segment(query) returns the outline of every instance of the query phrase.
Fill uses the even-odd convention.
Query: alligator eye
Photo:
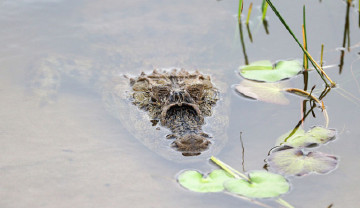
[[[139,81],[135,81],[134,80],[133,85],[132,87],[134,91],[147,91],[149,87],[149,84],[147,80],[137,80]]]
[[[170,93],[170,91],[168,87],[166,86],[153,86],[152,89],[153,94],[155,98],[155,99],[160,100],[162,100],[168,97]]]
[[[196,100],[201,100],[203,96],[204,92],[204,86],[205,85],[201,84],[196,83],[198,84],[193,84],[187,87],[187,91],[190,95],[190,96]]]

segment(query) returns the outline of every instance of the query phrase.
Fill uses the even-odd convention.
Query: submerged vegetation
[[[314,172],[314,173],[325,174],[335,169],[338,163],[338,159],[336,156],[320,152],[312,152],[307,150],[316,147],[321,146],[335,139],[336,131],[332,129],[328,129],[317,126],[306,132],[300,127],[293,133],[293,130],[281,136],[277,139],[276,146],[270,153],[266,160],[272,171],[288,176],[296,175],[297,176],[302,176]]]

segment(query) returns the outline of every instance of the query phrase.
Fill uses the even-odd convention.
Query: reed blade
[[[331,87],[335,87],[336,85],[330,78],[323,70],[315,61],[305,48],[304,48],[295,35],[289,27],[276,8],[272,3],[270,0],[266,0],[270,7],[274,12],[279,19],[294,39],[299,46],[303,51],[309,59],[313,66],[316,70],[327,86],[329,86],[329,84],[328,83],[325,79],[325,77],[330,81],[331,85],[330,85]]]

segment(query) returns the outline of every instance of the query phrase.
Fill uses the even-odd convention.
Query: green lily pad
[[[313,172],[315,173],[324,174],[328,173],[336,168],[338,163],[338,158],[335,156],[320,152],[312,152],[304,153],[302,149],[284,146],[274,150],[267,158],[267,162],[271,169],[275,172],[286,175],[291,176],[293,175],[298,176],[302,176]]]
[[[296,75],[302,70],[302,66],[300,62],[296,60],[288,61],[280,61],[275,64],[275,66],[273,66],[271,62],[267,60],[263,60],[265,61],[260,61],[254,62],[248,65],[242,66],[239,67],[240,73],[244,78],[252,80],[268,82],[274,82],[295,76]]]
[[[240,84],[235,87],[237,91],[243,95],[243,96],[262,101],[272,103],[284,105],[289,104],[289,100],[287,99],[283,93],[284,84],[280,83],[262,83],[245,80],[243,80]]]
[[[202,174],[197,171],[192,170],[188,170],[181,173],[178,177],[178,182],[184,187],[192,191],[199,192],[220,192],[224,190],[224,186],[223,185],[224,181],[234,178],[233,177],[225,171],[218,169],[220,170],[215,170],[211,172],[208,176],[204,178]]]
[[[284,134],[277,139],[277,144],[275,145],[285,145],[293,147],[312,147],[317,146],[320,144],[324,144],[335,139],[336,134],[336,130],[332,129],[329,129],[317,126],[311,129],[307,132],[305,134],[305,132],[302,128],[298,128],[295,133],[291,136],[289,138],[289,136],[292,131],[287,132],[289,133]]]
[[[225,188],[230,192],[234,193],[248,197],[255,198],[261,198],[276,197],[289,191],[290,187],[289,183],[283,176],[276,174],[268,172],[262,171],[254,171],[249,174],[250,182],[243,179],[233,179],[229,180],[224,183]]]

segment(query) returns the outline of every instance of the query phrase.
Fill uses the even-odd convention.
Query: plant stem
[[[329,86],[327,82],[324,78],[323,75],[330,81],[332,87],[336,86],[336,85],[327,75],[323,70],[314,60],[305,48],[303,47],[294,34],[284,20],[280,14],[271,2],[270,0],[266,0],[269,5],[288,31],[292,36],[299,46],[307,56],[314,67],[323,80],[327,86]]]
[[[266,16],[268,5],[267,1],[266,3],[265,1],[266,0],[263,1],[262,16],[262,21],[264,21]]]
[[[221,167],[221,168],[227,172],[235,178],[240,178],[223,164],[223,163],[213,156],[211,156],[211,160],[216,164]]]
[[[322,44],[321,47],[321,54],[320,65],[322,68],[323,64],[323,56],[324,44]]]
[[[286,91],[291,93],[300,94],[304,95],[314,100],[315,101],[321,106],[322,104],[319,99],[315,97],[311,94],[308,92],[300,89],[294,88],[290,88],[286,89]]]
[[[254,199],[239,195],[234,195],[237,197],[247,201],[255,204],[265,208],[274,208],[270,206],[258,201]]]
[[[326,122],[325,125],[327,127],[329,123],[329,120],[327,112],[324,105],[322,101],[321,101],[310,93],[306,91],[300,89],[294,88],[290,88],[286,89],[287,92],[303,95],[304,95],[312,99],[317,102],[322,109],[324,115],[325,121]]]
[[[210,158],[213,162],[219,166],[224,170],[234,177],[237,178],[242,178],[248,181],[250,181],[250,179],[244,174],[237,171],[228,165],[224,163],[215,157],[214,156],[210,156],[212,157]],[[234,173],[235,172],[237,173]]]
[[[241,44],[244,56],[246,66],[247,65],[249,64],[249,63],[247,55],[246,50],[245,44],[243,36],[242,24],[241,23],[237,24],[239,25],[239,32]]]
[[[336,85],[331,79],[318,64],[312,57],[308,52],[307,50],[304,50],[311,62],[315,68],[315,69],[319,69],[320,71],[320,72],[317,70],[320,75],[323,75],[330,81],[331,85],[331,87],[335,87]],[[315,64],[316,66],[316,67],[314,66]],[[321,74],[320,73],[321,71]],[[326,83],[327,85],[327,82]]]
[[[307,51],[308,49],[307,44],[307,40],[306,23],[306,17],[305,4],[303,7],[303,27],[302,25],[303,41],[304,47]],[[306,54],[304,54],[304,68],[306,72],[308,69],[308,60],[306,56]]]
[[[248,11],[248,16],[247,14],[246,24],[248,25],[249,24],[250,14],[251,16],[252,7],[253,3],[251,1]]]
[[[294,206],[293,206],[284,200],[280,198],[279,198],[275,201],[278,203],[283,206],[284,206],[288,208],[294,208]]]
[[[305,71],[308,71],[308,60],[306,55],[304,52],[303,59],[303,66]],[[305,29],[304,25],[302,25],[302,26],[303,42],[304,48],[307,49],[306,37],[305,32],[306,34]]]
[[[241,23],[241,16],[243,5],[243,0],[239,0],[238,16],[238,21],[240,25]]]

